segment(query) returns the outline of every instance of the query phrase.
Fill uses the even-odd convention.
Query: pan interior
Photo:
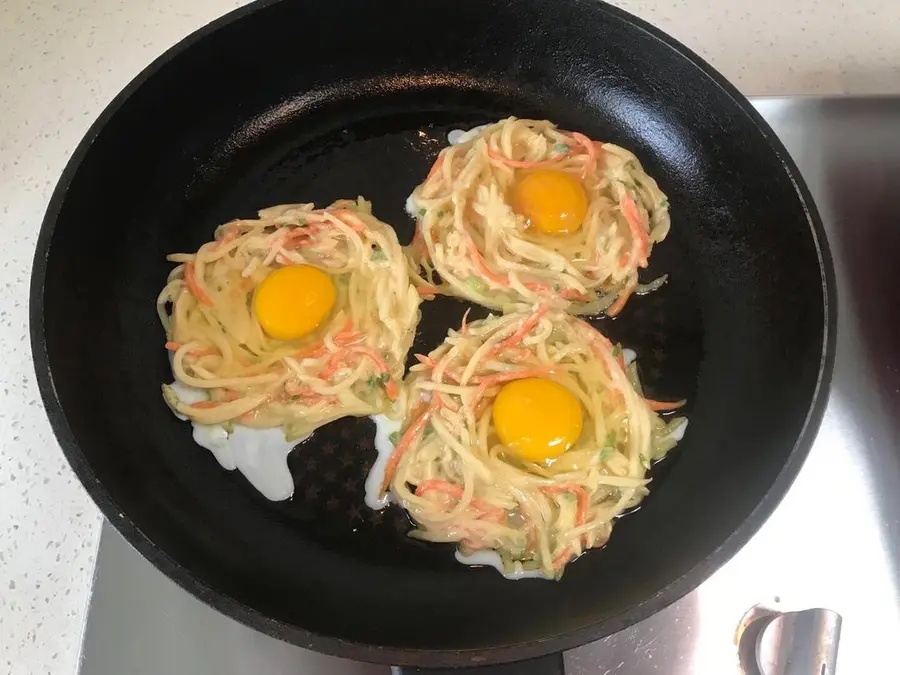
[[[724,88],[661,40],[598,3],[570,2],[551,20],[540,2],[435,2],[431,10],[458,17],[458,31],[437,31],[416,2],[396,0],[391,21],[367,5],[332,0],[326,3],[276,3],[219,27],[167,59],[122,101],[78,157],[80,162],[50,216],[43,284],[40,334],[57,401],[47,406],[72,464],[114,524],[124,527],[145,553],[195,592],[257,627],[296,642],[363,658],[399,660],[395,650],[473,650],[529,643],[594,626],[597,638],[676,598],[668,587],[693,572],[690,584],[700,583],[725,541],[748,520],[788,464],[814,396],[822,355],[825,316],[818,252],[809,217],[792,178],[758,126]],[[277,203],[365,196],[406,244],[413,230],[403,204],[453,130],[512,115],[542,118],[633,149],[670,198],[673,227],[643,278],[669,273],[663,290],[631,301],[620,319],[595,321],[601,329],[635,350],[650,395],[689,399],[690,428],[678,451],[654,470],[650,496],[638,512],[618,522],[609,545],[572,563],[561,583],[504,581],[495,571],[460,567],[448,548],[415,543],[404,536],[410,525],[400,510],[372,513],[362,502],[362,482],[374,456],[372,422],[346,419],[322,429],[289,456],[297,490],[290,502],[268,503],[236,473],[224,472],[161,401],[159,385],[171,377],[153,304],[170,268],[166,253],[196,250],[220,223]],[[444,299],[426,304],[414,351],[429,351],[458,322],[467,305]],[[299,25],[341,26],[340,44],[296,29]],[[356,653],[331,638],[362,645]]]

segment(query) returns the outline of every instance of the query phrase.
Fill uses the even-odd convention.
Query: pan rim
[[[301,647],[344,658],[395,665],[437,667],[487,665],[517,661],[575,648],[642,621],[693,591],[744,546],[778,506],[795,479],[812,446],[826,408],[836,352],[837,304],[835,268],[822,221],[805,181],[781,141],[744,96],[693,51],[655,27],[623,10],[596,0],[592,3],[597,9],[636,28],[683,57],[733,101],[750,120],[781,163],[800,200],[818,256],[823,302],[822,350],[815,387],[803,425],[785,463],[763,499],[724,542],[688,572],[630,610],[579,629],[526,642],[468,650],[430,650],[387,647],[346,640],[312,632],[271,619],[233,597],[211,587],[163,551],[125,515],[99,480],[82,452],[59,401],[47,353],[44,326],[44,291],[50,242],[72,181],[96,138],[133,93],[175,57],[215,31],[256,12],[288,0],[258,0],[221,16],[186,36],[138,73],[107,105],[72,153],[51,196],[37,239],[30,284],[29,331],[36,378],[50,424],[66,459],[102,514],[139,553],[176,584],[211,607],[249,627]]]

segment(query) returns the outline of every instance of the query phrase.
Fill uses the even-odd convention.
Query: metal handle
[[[756,641],[756,659],[762,675],[834,675],[835,671],[842,621],[841,615],[827,609],[811,609],[802,611],[777,614],[766,619],[766,625],[760,632]]]
[[[562,654],[558,653],[543,657],[507,664],[462,668],[414,668],[392,667],[392,675],[564,675],[564,663]]]

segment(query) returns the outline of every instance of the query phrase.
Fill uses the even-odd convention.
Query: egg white
[[[384,479],[386,467],[394,450],[394,445],[390,439],[391,434],[400,431],[402,422],[390,419],[383,414],[369,416],[376,425],[376,432],[374,442],[377,453],[377,457],[365,481],[365,504],[374,510],[381,510],[390,503],[390,494],[380,494]]]
[[[258,429],[235,424],[230,434],[223,425],[205,425],[191,422],[193,428],[192,435],[195,442],[211,452],[221,466],[228,471],[238,470],[263,496],[272,501],[282,501],[292,497],[294,490],[293,479],[287,464],[288,453],[305,438],[288,442],[281,428]],[[181,401],[189,404],[208,400],[207,394],[201,389],[188,386],[176,379],[170,386]],[[188,420],[185,416],[175,413],[179,419]]]
[[[549,580],[552,578],[546,576],[539,570],[524,570],[520,562],[515,561],[513,570],[508,572],[504,570],[500,556],[496,551],[490,550],[477,551],[467,556],[462,554],[457,550],[455,553],[455,559],[459,562],[468,566],[487,566],[492,567],[502,574],[507,579],[511,580],[532,579],[530,578]]]

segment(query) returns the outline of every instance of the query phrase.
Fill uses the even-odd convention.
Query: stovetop
[[[731,675],[739,672],[735,629],[754,606],[781,611],[826,607],[844,616],[837,671],[841,675],[887,672],[896,667],[895,644],[900,631],[900,419],[900,339],[900,320],[892,318],[900,303],[900,98],[840,99],[790,98],[753,101],[792,153],[815,198],[825,224],[836,265],[839,298],[837,356],[829,406],[809,458],[781,505],[748,545],[698,589],[664,611],[627,630],[565,654],[567,675]],[[274,640],[226,618],[184,592],[139,556],[107,523],[102,533],[82,650],[81,675],[388,675],[390,668],[327,657]]]

